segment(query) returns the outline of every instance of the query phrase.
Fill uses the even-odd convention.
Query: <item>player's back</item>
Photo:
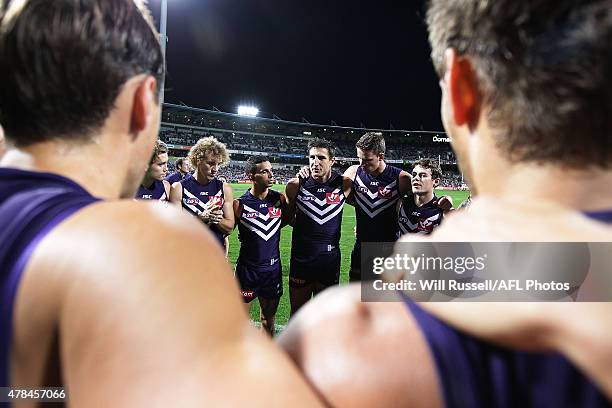
[[[296,199],[297,212],[292,237],[292,254],[298,253],[305,255],[319,253],[313,247],[329,246],[338,247],[341,228],[343,208],[346,198],[343,192],[343,176],[333,171],[331,176],[327,182],[319,183],[314,178],[300,179],[300,185]]]
[[[368,175],[361,167],[357,169],[353,185],[356,205],[357,233],[357,242],[391,242],[396,239],[398,228],[395,204],[399,198],[399,177],[402,169],[387,164],[385,170],[378,176]]]
[[[188,177],[180,181],[182,188],[183,195],[181,204],[183,209],[196,216],[202,213],[209,201],[220,208],[223,208],[224,200],[223,182],[219,179],[215,178],[206,184],[202,184],[197,181],[195,177]],[[209,228],[223,247],[225,235],[214,225]]]
[[[281,196],[279,192],[270,189],[263,200],[251,194],[249,189],[238,199],[242,208],[238,226],[241,245],[239,258],[240,262],[255,266],[264,266],[276,263],[280,256],[279,252],[280,232],[282,221]]]
[[[0,279],[2,298],[2,306],[0,318],[0,386],[10,385],[9,372],[9,363],[13,323],[14,306],[17,292],[25,267],[38,242],[46,236],[55,226],[81,209],[98,200],[73,181],[54,174],[34,172],[5,168],[0,170]]]

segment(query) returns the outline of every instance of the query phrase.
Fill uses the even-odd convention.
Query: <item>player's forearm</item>
[[[225,234],[229,234],[233,231],[235,223],[234,220],[230,219],[223,219],[222,221],[217,224],[217,228],[223,233]]]

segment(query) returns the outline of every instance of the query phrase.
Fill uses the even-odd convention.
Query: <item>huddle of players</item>
[[[236,293],[237,287],[210,234],[193,220],[171,207],[119,199],[134,196],[158,134],[161,111],[158,93],[164,70],[158,36],[142,0],[0,1],[0,121],[6,132],[8,150],[0,162],[0,291],[0,386],[20,387],[66,386],[73,406],[234,406],[244,404],[290,406],[441,406],[498,407],[522,406],[589,407],[610,406],[612,395],[612,313],[610,303],[442,303],[417,304],[404,296],[401,302],[360,303],[359,285],[335,288],[309,302],[291,322],[277,344],[252,330]],[[461,1],[431,0],[427,14],[433,60],[442,88],[441,115],[463,171],[479,193],[470,210],[447,219],[432,238],[445,242],[513,239],[523,241],[611,242],[612,196],[612,164],[611,132],[612,7],[609,0]]]
[[[356,144],[360,164],[351,166],[343,174],[331,169],[335,163],[334,145],[328,140],[315,138],[309,142],[307,148],[309,165],[287,184],[285,194],[269,189],[275,181],[270,160],[264,156],[252,156],[247,162],[245,172],[253,186],[232,204],[232,188],[217,177],[220,166],[228,162],[229,156],[224,145],[212,137],[201,138],[189,153],[188,159],[197,169],[191,177],[186,160],[177,161],[177,172],[165,179],[169,152],[162,141],[158,141],[136,198],[165,200],[175,203],[210,227],[221,245],[228,246],[224,239],[237,225],[241,246],[235,272],[240,284],[243,299],[247,304],[259,297],[262,328],[270,334],[274,333],[274,321],[280,298],[283,294],[282,271],[279,248],[281,227],[289,224],[293,226],[289,280],[291,315],[316,294],[339,283],[341,257],[339,246],[344,203],[355,205],[357,219],[356,240],[351,257],[350,279],[354,281],[361,278],[361,242],[392,242],[405,233],[431,233],[442,221],[445,211],[439,207],[434,191],[441,178],[440,166],[430,159],[421,159],[415,164],[412,175],[383,161],[386,148],[382,134],[370,132],[362,136]],[[171,187],[168,180],[175,180]]]

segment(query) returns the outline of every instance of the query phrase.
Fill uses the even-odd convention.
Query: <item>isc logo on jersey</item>
[[[326,203],[329,204],[339,204],[340,202],[340,195],[337,193],[326,193]]]
[[[142,195],[142,199],[152,199],[152,195]]]
[[[391,197],[392,193],[393,192],[389,190],[385,187],[379,187],[378,193],[382,198],[387,199]]]
[[[272,207],[268,208],[268,211],[270,218],[280,218],[281,216],[281,209],[279,208]]]
[[[223,201],[222,197],[218,196],[213,196],[210,200],[211,205],[216,205],[214,206],[222,207],[223,205]]]
[[[186,205],[195,205],[199,203],[199,200],[196,198],[186,198],[183,200]]]

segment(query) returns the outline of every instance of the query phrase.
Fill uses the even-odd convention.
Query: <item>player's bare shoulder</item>
[[[502,200],[484,196],[475,198],[469,211],[455,211],[445,218],[445,222],[428,238],[440,242],[514,242],[518,241],[551,242],[575,241],[580,242],[609,241],[612,237],[612,228],[593,221],[579,212],[562,207],[551,201],[528,202]],[[418,238],[404,236],[399,241],[413,241]]]
[[[352,165],[348,168],[347,168],[343,174],[343,176],[350,179],[350,180],[354,180],[357,173],[357,171],[359,167],[358,165]]]

